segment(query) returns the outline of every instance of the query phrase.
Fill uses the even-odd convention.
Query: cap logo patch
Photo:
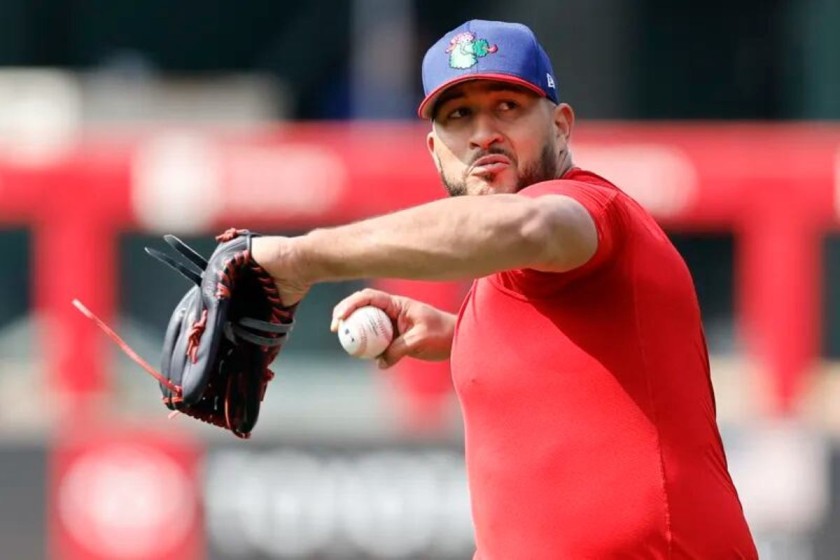
[[[451,39],[450,43],[445,52],[449,53],[449,64],[450,68],[463,69],[469,68],[477,64],[478,59],[498,51],[497,45],[492,45],[485,39],[477,39],[474,33],[470,32],[464,32],[458,34]]]

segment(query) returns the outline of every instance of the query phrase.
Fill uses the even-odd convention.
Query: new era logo
[[[548,72],[546,75],[547,82],[547,86],[550,88],[554,89],[555,87],[555,83],[553,77]]]

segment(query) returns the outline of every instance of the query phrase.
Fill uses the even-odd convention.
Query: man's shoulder
[[[620,189],[606,179],[594,173],[578,168],[572,168],[559,178],[532,184],[522,189],[519,193],[529,196],[539,196],[547,194],[562,194],[574,197],[578,194],[586,194],[607,200],[614,198],[621,193]]]

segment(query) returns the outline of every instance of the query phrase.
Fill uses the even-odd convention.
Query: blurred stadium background
[[[241,442],[220,430],[182,419],[167,420],[154,383],[69,305],[75,296],[108,320],[154,364],[169,312],[187,285],[143,255],[142,248],[171,230],[209,252],[213,234],[232,224],[269,232],[293,233],[395,209],[443,195],[423,144],[426,125],[413,118],[421,93],[418,68],[424,50],[441,34],[470,17],[523,21],[535,30],[553,59],[562,97],[576,108],[579,124],[572,146],[577,160],[629,190],[662,221],[692,269],[703,308],[721,423],[732,472],[764,559],[816,560],[840,558],[840,369],[840,236],[840,1],[794,0],[682,3],[661,0],[517,1],[484,0],[222,1],[0,0],[0,458],[0,557],[7,559],[229,559],[470,558],[471,536],[458,409],[449,388],[447,365],[407,363],[387,375],[344,355],[328,328],[331,307],[361,283],[319,285],[302,307],[296,332],[278,364],[253,440]],[[455,310],[465,286],[389,281],[378,284]]]

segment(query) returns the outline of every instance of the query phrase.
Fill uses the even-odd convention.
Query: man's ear
[[[566,103],[559,103],[553,110],[553,119],[558,140],[562,141],[564,144],[568,143],[571,137],[573,126],[574,128],[575,116],[574,111],[570,105]]]
[[[435,147],[436,137],[434,130],[433,130],[428,133],[426,138],[427,142],[427,148],[431,156],[439,173],[441,170],[441,165],[440,160],[435,151]]]

